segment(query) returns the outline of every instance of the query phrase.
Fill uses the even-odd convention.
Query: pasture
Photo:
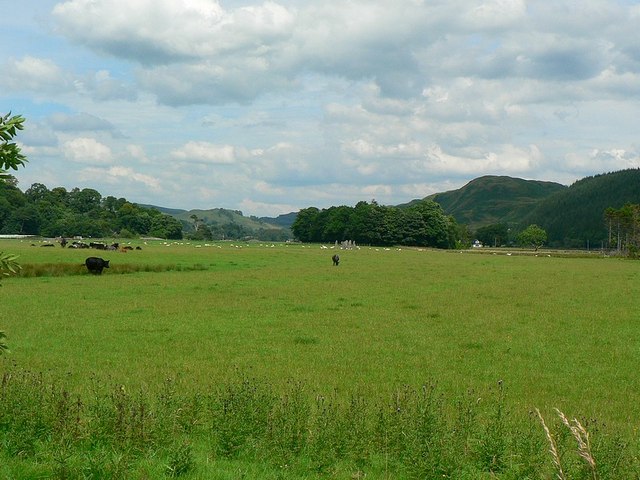
[[[112,264],[101,276],[90,275],[80,265],[96,251],[33,247],[30,241],[0,240],[1,251],[19,254],[24,276],[3,279],[0,291],[0,328],[7,333],[11,354],[0,359],[1,369],[19,368],[60,378],[72,392],[85,396],[95,380],[147,391],[161,391],[167,379],[175,379],[183,391],[201,393],[248,376],[285,393],[292,383],[304,384],[305,396],[332,395],[384,399],[401,389],[431,385],[447,399],[473,398],[477,404],[504,394],[504,407],[517,418],[528,418],[536,407],[549,416],[555,408],[623,435],[634,435],[640,423],[640,318],[640,263],[614,258],[514,255],[408,249],[363,248],[340,251],[340,266],[332,266],[332,250],[315,245],[248,243],[136,242],[143,250],[126,252],[97,252]]]

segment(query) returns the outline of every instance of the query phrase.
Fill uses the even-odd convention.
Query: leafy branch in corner
[[[19,130],[23,130],[25,118],[19,115],[11,116],[11,111],[4,116],[0,116],[0,179],[4,179],[9,178],[5,171],[9,169],[17,170],[19,166],[24,166],[27,161],[26,157],[22,154],[20,148],[13,140]]]

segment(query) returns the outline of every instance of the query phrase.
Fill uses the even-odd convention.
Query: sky
[[[10,111],[28,119],[17,140],[30,163],[14,173],[23,191],[35,182],[51,187],[86,188],[137,203],[184,209],[224,208],[242,211],[244,215],[275,216],[313,206],[321,208],[374,200],[383,205],[395,205],[461,187],[482,175],[501,175],[569,184],[587,176],[640,166],[640,0],[325,0],[67,0],[0,0],[0,115]]]

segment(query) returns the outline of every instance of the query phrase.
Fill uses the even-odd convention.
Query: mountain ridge
[[[626,203],[640,203],[640,169],[627,169],[583,178],[568,186],[556,182],[536,180],[527,180],[511,176],[487,175],[477,177],[458,189],[436,193],[395,206],[399,208],[405,208],[426,199],[439,203],[445,213],[452,216],[458,224],[467,225],[471,232],[488,225],[503,224],[517,231],[532,223],[537,224],[549,232],[549,244],[557,246],[579,246],[589,242],[593,245],[602,242],[605,235],[602,218],[607,207],[619,208]],[[192,214],[217,225],[226,222],[245,226],[249,229],[281,229],[288,232],[298,212],[292,212],[274,217],[244,217],[240,211],[220,209],[200,210],[183,210],[148,206],[177,217],[186,225],[193,223]]]
[[[433,194],[421,199],[414,200],[401,206],[407,206],[425,199],[432,200],[440,204],[446,214],[453,215],[457,222],[466,225],[473,229],[490,224],[501,223],[513,224],[518,223],[528,212],[531,208],[550,195],[569,187],[555,182],[532,180],[526,180],[516,177],[492,175],[485,175],[474,179],[458,189]]]

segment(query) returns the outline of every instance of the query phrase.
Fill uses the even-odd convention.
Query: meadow
[[[593,254],[579,258],[547,252],[498,252],[488,254],[420,249],[372,248],[340,251],[340,266],[331,266],[332,249],[314,245],[255,243],[133,242],[143,248],[126,253],[47,248],[30,241],[0,240],[0,250],[20,254],[21,275],[1,281],[0,328],[6,332],[11,353],[0,359],[5,407],[24,408],[25,396],[53,397],[70,418],[66,428],[85,429],[100,422],[88,411],[128,404],[128,418],[147,418],[135,405],[155,411],[146,428],[156,433],[159,449],[150,457],[142,435],[132,445],[130,424],[126,446],[94,450],[84,443],[63,461],[45,453],[57,430],[42,419],[45,436],[27,429],[38,441],[0,469],[6,478],[28,478],[41,470],[65,478],[156,478],[156,474],[192,478],[257,478],[560,478],[536,409],[546,418],[570,478],[620,478],[621,467],[638,476],[638,428],[640,420],[640,321],[640,263]],[[571,451],[572,431],[564,428],[555,407],[585,424],[601,457],[597,472]],[[243,427],[216,430],[212,425],[230,425],[211,412],[228,412],[229,398],[248,423]],[[110,260],[112,266],[101,276],[89,275],[81,264],[90,253]],[[19,436],[6,413],[0,425],[6,459],[13,456],[9,443]],[[112,470],[87,469],[86,451],[97,451]],[[143,451],[121,471],[112,466],[123,452]],[[333,432],[317,454],[321,432]],[[180,405],[167,406],[167,388]],[[159,442],[173,436],[183,443]]]

